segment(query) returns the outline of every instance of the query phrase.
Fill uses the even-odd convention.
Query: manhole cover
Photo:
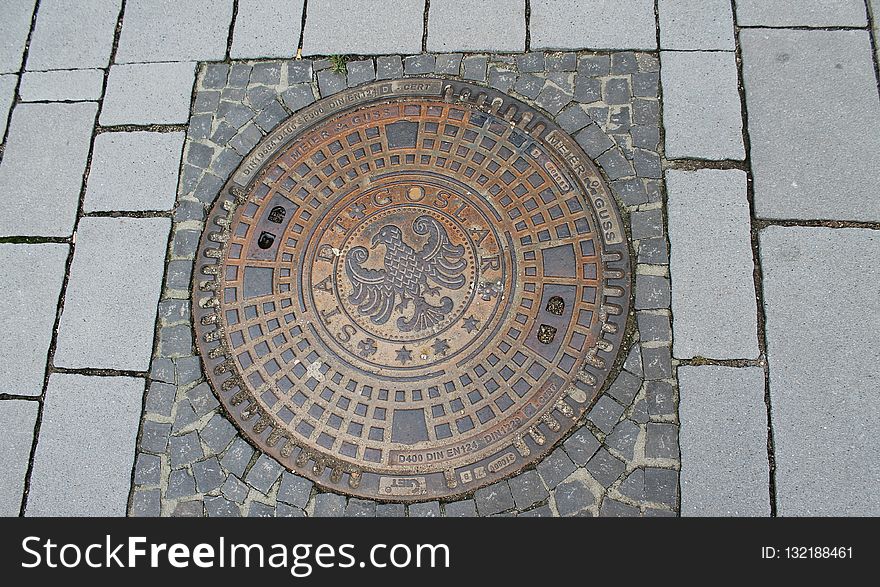
[[[572,139],[542,115],[506,95],[458,82],[430,79],[381,82],[324,99],[286,121],[244,160],[212,208],[198,255],[193,307],[200,350],[215,392],[246,435],[284,465],[327,488],[376,499],[425,500],[468,492],[515,472],[543,455],[573,426],[599,391],[617,355],[629,305],[628,251],[619,214],[598,171]]]

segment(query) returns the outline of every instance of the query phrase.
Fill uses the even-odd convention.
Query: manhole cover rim
[[[597,398],[620,359],[620,348],[629,311],[631,285],[629,251],[620,214],[601,171],[573,140],[554,121],[535,109],[501,92],[464,82],[434,78],[414,78],[370,84],[327,97],[293,115],[265,137],[240,164],[223,187],[209,212],[196,256],[192,303],[197,343],[211,387],[243,437],[277,460],[287,469],[307,477],[326,490],[382,501],[413,502],[437,499],[450,500],[515,474],[535,464],[576,429],[574,424]],[[227,243],[223,234],[237,206],[268,163],[290,146],[296,138],[330,120],[367,105],[418,98],[459,102],[505,120],[544,145],[550,136],[556,144],[557,163],[564,164],[581,188],[581,195],[597,229],[606,221],[617,234],[602,239],[603,293],[614,303],[600,304],[604,311],[612,309],[606,316],[601,340],[605,342],[592,358],[595,373],[584,372],[584,380],[593,379],[591,394],[572,411],[570,406],[557,411],[554,420],[552,406],[546,413],[551,416],[533,424],[534,434],[516,438],[510,446],[526,444],[515,467],[488,473],[478,482],[460,483],[446,475],[447,491],[410,495],[404,494],[386,495],[363,490],[359,480],[364,473],[389,476],[388,468],[376,467],[361,461],[359,468],[340,466],[328,459],[281,433],[259,406],[246,386],[228,385],[220,375],[230,368],[229,350],[212,351],[208,344],[216,340],[219,302],[212,292],[217,284],[215,258],[225,259]],[[419,472],[399,472],[400,479],[417,477]],[[594,178],[600,183],[583,185],[582,177]],[[570,169],[572,161],[580,165],[577,175]],[[600,219],[596,201],[601,205],[604,216]],[[558,422],[560,413],[569,421]],[[240,390],[235,393],[227,393],[227,389]]]

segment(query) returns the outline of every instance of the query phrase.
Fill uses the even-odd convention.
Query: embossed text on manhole
[[[232,175],[210,213],[197,258],[193,308],[199,347],[214,391],[246,436],[287,467],[330,489],[376,499],[423,500],[463,494],[511,474],[546,454],[592,403],[615,361],[627,317],[630,283],[628,253],[620,216],[599,171],[571,138],[540,113],[504,94],[455,81],[415,79],[377,83],[329,97],[294,115],[263,140]]]

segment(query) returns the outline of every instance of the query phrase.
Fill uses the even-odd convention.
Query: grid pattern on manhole
[[[588,407],[614,363],[628,309],[629,285],[628,257],[619,216],[600,174],[572,140],[541,115],[506,96],[455,82],[420,80],[418,84],[380,83],[319,103],[289,120],[257,146],[220,194],[202,239],[198,268],[213,279],[197,279],[194,308],[200,345],[215,391],[244,430],[285,465],[329,487],[374,498],[425,499],[469,491],[514,472],[546,452]]]

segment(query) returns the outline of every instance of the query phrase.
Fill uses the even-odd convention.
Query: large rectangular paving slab
[[[770,370],[771,416],[774,431],[778,514],[789,515],[880,516],[880,415],[880,347],[876,338],[880,328],[880,232],[872,230],[772,226],[760,232],[768,360]]]
[[[771,26],[775,27],[804,26],[820,27],[833,26],[866,26],[865,0],[736,0],[737,22],[742,26]]]
[[[764,371],[759,367],[685,366],[678,368],[681,464],[681,516],[770,516],[769,467],[767,448],[767,413],[764,401],[765,388]]]
[[[3,16],[0,20],[0,73],[18,72],[21,68],[23,52],[31,26],[36,0],[0,0],[0,12]]]
[[[670,50],[735,50],[735,40],[733,14],[730,0],[659,0],[658,9],[661,49]]]
[[[168,210],[173,207],[177,193],[178,173],[185,134],[181,132],[160,133],[156,132],[109,132],[96,135],[84,202],[84,211]]]
[[[18,400],[0,400],[0,427],[3,431],[4,440],[0,445],[0,462],[3,468],[0,478],[0,517],[15,517],[19,515],[25,482],[34,436],[34,431],[39,405],[36,401]]]
[[[47,360],[69,249],[66,244],[0,244],[0,261],[4,270],[0,282],[0,320],[6,334],[0,338],[0,393],[37,396],[42,393]]]
[[[20,104],[13,110],[8,137],[0,170],[0,193],[3,199],[3,213],[0,217],[0,236],[69,236],[72,232],[77,210],[83,177],[87,161],[97,107],[95,102],[36,104]]]
[[[114,65],[110,69],[105,97],[100,117],[100,124],[105,126],[118,125],[177,124],[186,123],[189,118],[193,84],[195,77],[195,62],[182,62],[180,63],[153,63]]]
[[[102,96],[105,73],[102,69],[73,69],[71,70],[62,70],[27,72],[23,74],[19,93],[22,101],[90,101],[99,100]]]
[[[233,59],[271,57],[294,57],[299,44],[304,0],[239,0],[236,14],[230,55]]]
[[[54,361],[55,366],[74,368],[97,368],[139,371],[146,371],[149,367],[158,301],[164,269],[164,260],[170,223],[168,218],[87,218],[80,221],[64,306],[60,322]]]
[[[532,0],[530,18],[530,40],[532,49],[656,49],[656,27],[654,9],[654,0]]]
[[[759,354],[757,338],[757,309],[753,277],[754,265],[751,244],[749,208],[747,197],[747,176],[742,170],[709,170],[689,171],[669,170],[666,175],[669,234],[671,246],[670,263],[674,333],[673,352],[678,359],[699,356],[718,359],[756,359]]]
[[[123,0],[92,0],[85,2],[74,0],[41,0],[33,33],[30,42],[26,66],[27,70],[37,70],[108,67],[116,26]]]
[[[663,90],[663,116],[665,131],[666,158],[695,158],[713,160],[743,160],[745,155],[742,133],[742,119],[741,102],[738,90],[738,75],[735,55],[730,52],[690,52],[662,51],[661,56],[661,74]]]
[[[525,3],[521,0],[502,0],[494,2],[474,2],[470,0],[432,0],[429,8],[427,47],[428,51],[444,52],[465,51],[490,51],[509,52],[524,51],[526,34]]]
[[[54,373],[49,380],[35,456],[26,511],[26,516],[125,516],[144,390],[144,379],[124,377],[102,377]]]
[[[424,23],[425,0],[375,0],[367,7],[353,0],[326,0],[308,3],[303,43],[303,54],[309,55],[354,54],[412,54],[421,52]]]
[[[122,30],[116,55],[116,63],[175,61],[198,61],[221,60],[225,57],[229,31],[233,10],[233,0],[189,0],[183,3],[176,0],[129,0],[126,4]]]
[[[864,31],[744,30],[740,33],[754,181],[755,213],[760,218],[826,219],[880,221],[880,200],[877,196],[877,171],[880,167],[880,106],[869,35]]]

